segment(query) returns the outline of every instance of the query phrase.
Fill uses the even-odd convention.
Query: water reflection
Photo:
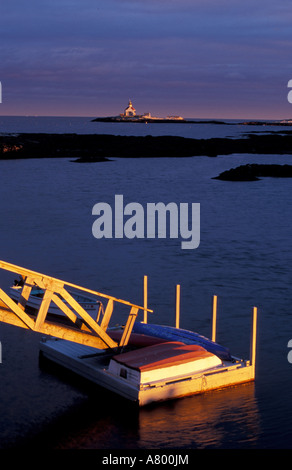
[[[153,405],[140,409],[127,401],[103,390],[94,388],[88,395],[88,399],[69,409],[50,423],[38,436],[32,436],[31,445],[41,448],[74,449],[164,449],[249,448],[256,447],[262,431],[260,426],[257,402],[255,395],[255,385],[251,383],[204,394]],[[29,447],[29,442],[25,441],[25,447]]]
[[[142,409],[139,414],[139,446],[146,448],[158,448],[162,446],[172,448],[219,448],[251,446],[255,444],[260,433],[259,417],[254,384],[248,384],[205,394],[194,396],[146,409]]]

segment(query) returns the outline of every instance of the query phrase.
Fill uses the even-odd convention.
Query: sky
[[[1,5],[0,79],[2,90],[1,115],[78,116],[96,117],[117,115],[124,111],[130,98],[138,114],[149,112],[155,116],[180,115],[187,118],[218,119],[292,119],[292,104],[288,102],[288,83],[292,76],[292,9],[291,0],[75,0],[8,0],[4,0]]]

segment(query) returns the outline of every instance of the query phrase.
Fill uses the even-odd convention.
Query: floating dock
[[[257,307],[253,307],[252,338],[250,348],[250,360],[237,359],[225,348],[215,342],[216,336],[217,296],[213,302],[212,340],[179,328],[179,296],[176,301],[176,329],[161,325],[147,324],[147,314],[154,312],[147,307],[147,277],[144,278],[144,305],[141,306],[8,263],[0,260],[0,268],[19,274],[23,277],[22,293],[17,302],[13,300],[0,288],[0,321],[45,334],[40,344],[40,354],[46,358],[103,387],[141,406],[152,403],[200,393],[255,380]],[[103,315],[93,319],[78,303],[68,291],[69,287],[91,295],[106,302]],[[39,308],[33,315],[27,312],[26,307],[31,291],[36,286],[43,290],[44,294]],[[115,304],[126,306],[130,309],[126,322],[120,326],[109,326]],[[49,319],[48,313],[51,302],[58,306],[67,318],[68,324],[62,324],[53,318]],[[144,313],[143,321],[137,321],[138,312]]]

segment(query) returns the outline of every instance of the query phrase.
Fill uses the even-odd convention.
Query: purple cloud
[[[110,0],[104,1],[88,0],[32,1],[26,4],[19,0],[12,0],[3,6],[1,14],[2,21],[0,54],[1,60],[0,77],[3,87],[3,102],[0,109],[2,114],[103,115],[108,112],[116,114],[131,95],[141,112],[150,111],[156,114],[182,114],[188,117],[205,117],[282,118],[289,117],[291,105],[287,101],[287,82],[292,76],[290,68],[291,33],[291,9],[288,0],[257,2],[249,0],[245,2],[219,0],[154,0]]]

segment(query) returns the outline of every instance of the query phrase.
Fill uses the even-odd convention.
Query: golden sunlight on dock
[[[126,345],[129,339],[133,325],[139,310],[145,311],[145,308],[130,303],[122,300],[51,277],[2,261],[0,261],[0,268],[6,270],[16,273],[23,277],[24,281],[18,303],[16,303],[0,288],[0,321],[31,330],[100,349],[109,348],[121,347]],[[104,310],[102,319],[99,324],[97,319],[92,318],[88,313],[74,298],[68,290],[68,288],[76,289],[90,295],[105,299],[107,304]],[[114,307],[114,303],[119,303],[130,307],[130,313],[124,329],[124,333],[118,343],[112,340],[110,336],[106,333]],[[25,308],[32,290],[36,285],[44,291],[41,303],[38,311],[36,317],[27,313]],[[70,328],[57,322],[47,320],[47,315],[51,301],[56,304],[70,322]],[[147,311],[152,312],[152,310],[147,309]]]
[[[148,308],[147,287],[147,276],[144,277],[144,305],[140,306],[129,302],[5,262],[0,260],[0,268],[20,275],[23,282],[10,288],[12,299],[4,290],[0,288],[0,321],[47,335],[40,343],[40,355],[107,389],[143,406],[153,402],[168,400],[253,381],[255,377],[257,314],[257,308],[253,307],[252,337],[250,347],[250,360],[239,359],[230,353],[228,349],[216,343],[217,296],[213,296],[212,340],[195,333],[180,328],[180,286],[176,285],[175,327],[147,323],[147,314],[154,312]],[[110,322],[114,309],[118,305],[130,310],[124,323],[111,327]],[[144,314],[143,322],[136,321],[139,311]],[[29,305],[34,305],[35,313],[29,313]],[[57,308],[58,314],[52,311],[52,304]],[[100,299],[106,303],[105,309]],[[31,304],[32,300],[39,303]]]

